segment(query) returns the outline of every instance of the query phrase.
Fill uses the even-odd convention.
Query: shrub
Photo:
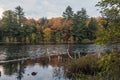
[[[80,74],[91,75],[95,75],[100,71],[97,65],[98,58],[97,55],[90,55],[92,54],[84,56],[83,56],[77,60],[73,60],[68,67],[68,68],[67,72],[68,70],[67,75],[70,76],[74,77]]]
[[[72,63],[71,61],[67,67],[67,73],[66,71],[67,76],[71,78],[71,77],[75,80],[120,80],[120,54],[116,53],[109,53],[111,54],[107,54],[102,57],[99,60],[98,57],[96,54],[92,55],[91,54],[84,56],[83,56],[80,58],[76,60],[73,60]]]
[[[116,53],[110,53],[112,54],[108,54],[101,58],[98,62],[99,67],[101,70],[101,72],[99,73],[101,77],[104,77],[109,80],[119,80],[120,78],[120,54]]]

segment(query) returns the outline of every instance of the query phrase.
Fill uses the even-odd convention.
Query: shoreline
[[[43,44],[47,45],[52,44],[50,45],[54,44],[52,45],[57,44],[94,44],[96,42],[79,42],[81,43],[73,42],[61,42],[59,43],[55,42],[57,43],[53,42],[47,42],[35,43],[29,43],[17,42],[0,42],[0,45],[5,45],[3,44],[7,45],[11,44],[12,45],[16,44],[14,45],[45,45]]]

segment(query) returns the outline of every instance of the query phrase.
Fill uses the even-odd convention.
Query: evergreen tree
[[[73,28],[72,33],[74,41],[81,42],[85,37],[85,31],[87,27],[86,24],[86,20],[87,22],[88,16],[86,11],[83,7],[81,10],[82,11],[78,11],[76,12],[78,13],[74,14],[73,21]]]
[[[98,28],[97,30],[98,24],[95,18],[91,18],[89,23],[88,24],[88,31],[85,33],[87,33],[86,37],[91,40],[92,40],[96,39],[96,35]]]
[[[22,6],[17,6],[15,9],[15,10],[17,17],[18,26],[21,27],[23,25],[22,20],[24,16],[23,8],[20,7]]]
[[[67,20],[72,19],[73,15],[74,12],[73,12],[71,7],[69,6],[68,6],[65,11],[64,13],[63,11],[63,17]]]

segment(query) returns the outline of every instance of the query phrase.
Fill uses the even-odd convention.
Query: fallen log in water
[[[42,58],[43,57],[47,57],[51,58],[53,56],[59,56],[57,57],[64,55],[64,54],[59,55],[55,55],[51,54],[53,55],[47,56],[47,55],[35,56],[24,58],[18,59],[8,60],[0,61],[0,64],[8,63],[12,62],[23,61],[30,59],[32,60],[33,59]]]
[[[0,60],[0,64],[6,63],[13,62],[21,61],[31,59],[31,57],[27,57],[29,58],[24,58],[11,60],[1,61]]]

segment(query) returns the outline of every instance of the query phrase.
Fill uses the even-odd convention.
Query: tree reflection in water
[[[24,73],[25,73],[24,69],[25,70],[23,65],[22,62],[19,62],[18,65],[18,69],[16,75],[17,73],[17,79],[20,80],[22,79]]]
[[[29,56],[27,51],[28,47],[27,46],[15,45],[10,45],[6,46],[6,57],[7,55],[6,60],[10,60],[17,59],[24,58],[28,56]]]
[[[13,75],[13,73],[17,72],[17,65],[19,64],[15,63],[11,62],[12,63],[7,63],[3,64],[4,70],[4,74],[6,75],[10,75],[8,76]]]
[[[24,51],[27,51],[27,47],[23,46],[15,45],[11,46],[13,45],[8,46],[10,45],[6,46],[6,61],[9,60],[13,60],[27,57],[28,56],[27,52]],[[15,62],[11,62],[3,64],[4,70],[4,74],[6,75],[10,75],[10,76],[14,74],[15,72],[17,76],[17,79],[20,80],[21,80],[23,76],[24,72],[24,68],[23,61],[19,61]]]
[[[21,62],[9,62],[11,63],[7,63],[3,64],[4,70],[4,74],[7,75],[11,76],[12,75],[16,74],[18,80],[21,80],[25,71],[24,72],[25,69],[24,64]]]
[[[23,61],[19,61],[11,62],[3,64],[4,72],[4,74],[2,75],[14,76],[16,77],[11,80],[17,80],[15,79],[20,80],[26,80],[27,77],[28,79],[32,77],[36,78],[34,79],[37,80],[42,80],[43,77],[44,79],[47,75],[48,77],[49,75],[48,80],[69,80],[65,77],[64,72],[64,68],[59,64],[63,61],[65,60],[59,60],[58,61],[58,57],[57,56],[53,56],[53,58],[52,56],[50,62],[49,59],[44,57],[43,58],[39,57],[41,58],[31,59],[30,59]],[[30,74],[34,72],[38,74],[34,76],[33,76]],[[49,72],[46,71],[51,71]],[[40,75],[45,75],[43,76]],[[64,59],[64,57],[62,58]],[[34,68],[35,67],[37,68]]]
[[[85,51],[94,52],[94,49],[99,48],[93,45],[78,45],[72,44],[68,46],[69,45],[62,44],[64,45],[46,45],[48,46],[42,45],[33,45],[35,46],[27,45],[14,45],[0,46],[1,53],[0,54],[5,53],[4,55],[6,55],[5,60],[15,60],[17,61],[11,62],[5,63],[0,65],[1,66],[4,68],[1,75],[0,80],[24,80],[28,79],[35,80],[43,80],[43,77],[46,80],[70,80],[66,78],[64,74],[64,67],[61,65],[65,65],[65,62],[69,60],[68,57],[68,55],[66,55],[66,49],[70,49],[68,50],[71,56],[72,55],[74,56],[74,52],[77,53],[81,52],[85,53],[87,53],[83,51]],[[27,57],[31,58],[30,59],[18,61],[17,60],[18,59],[25,58]],[[46,57],[42,55],[47,55],[46,51],[50,52],[48,53],[53,55],[46,56]],[[34,73],[32,72],[38,73],[34,76],[32,76],[31,73]]]
[[[40,61],[43,62],[41,64],[43,68],[47,68],[49,64],[49,59],[46,57]]]

